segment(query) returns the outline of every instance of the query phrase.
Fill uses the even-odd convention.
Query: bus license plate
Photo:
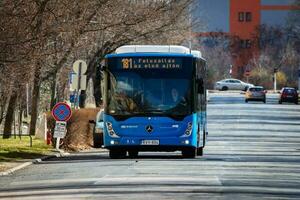
[[[141,145],[159,145],[159,140],[142,140],[141,143]]]

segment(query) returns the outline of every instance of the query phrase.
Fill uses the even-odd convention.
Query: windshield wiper
[[[148,109],[142,112],[146,113],[159,114],[161,114],[165,112],[164,110],[155,110],[157,109],[150,110]]]

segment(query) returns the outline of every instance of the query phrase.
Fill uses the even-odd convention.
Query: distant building
[[[258,45],[255,45],[252,40],[256,33],[259,25],[265,24],[269,26],[283,27],[285,26],[290,12],[298,11],[300,10],[300,6],[295,6],[295,0],[196,0],[196,8],[193,12],[193,17],[201,19],[204,26],[198,27],[193,30],[194,34],[200,37],[206,37],[210,35],[226,34],[232,37],[238,38],[241,51],[232,53],[233,64],[233,77],[243,78],[245,74],[248,62],[255,55],[259,55],[259,50]]]

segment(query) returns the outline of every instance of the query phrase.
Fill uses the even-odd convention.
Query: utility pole
[[[298,70],[298,91],[300,91],[300,67]]]
[[[278,69],[276,68],[274,68],[274,91],[276,94],[277,88],[277,79],[276,75],[278,71]]]
[[[28,118],[29,114],[29,86],[27,82],[26,84],[26,115]]]

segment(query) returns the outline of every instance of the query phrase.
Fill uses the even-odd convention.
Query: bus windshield
[[[108,108],[108,112],[113,115],[157,115],[186,115],[191,113],[191,101],[190,97],[191,89],[191,78],[183,77],[176,73],[167,73],[159,70],[153,71],[118,71],[110,72],[110,76]]]

